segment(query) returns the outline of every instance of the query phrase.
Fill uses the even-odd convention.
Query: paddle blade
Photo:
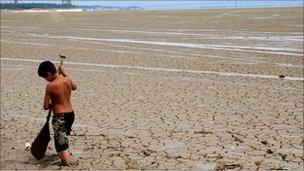
[[[31,152],[34,157],[39,160],[43,158],[45,155],[49,141],[51,140],[50,136],[49,125],[48,121],[47,121],[41,130],[32,144],[31,148]]]

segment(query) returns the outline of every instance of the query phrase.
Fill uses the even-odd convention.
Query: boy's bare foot
[[[70,157],[70,152],[67,150],[61,152],[60,151],[59,156],[61,160],[62,165],[64,166],[68,166],[71,164],[69,163]]]

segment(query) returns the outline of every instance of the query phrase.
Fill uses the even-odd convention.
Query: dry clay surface
[[[63,12],[21,13],[1,13],[1,169],[60,169],[52,139],[45,158],[37,162],[25,148],[27,142],[32,142],[44,124],[47,112],[42,109],[42,103],[47,82],[37,76],[37,67],[42,60],[50,60],[58,64],[60,54],[66,55],[65,68],[71,79],[77,83],[78,89],[71,95],[76,117],[72,134],[69,139],[73,165],[63,169],[173,169],[177,170],[230,169],[286,169],[299,170],[303,168],[303,8],[279,8],[277,9],[255,9],[167,11]]]

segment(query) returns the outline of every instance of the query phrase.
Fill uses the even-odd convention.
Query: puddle
[[[37,43],[23,42],[12,41],[4,40],[2,38],[1,42],[8,43],[19,44],[26,45],[39,46],[43,46],[48,47],[53,46],[55,45],[47,44]]]

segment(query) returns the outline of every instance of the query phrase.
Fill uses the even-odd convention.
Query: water
[[[115,6],[121,6],[125,7],[128,6],[135,6],[143,8],[147,10],[164,10],[187,9],[208,9],[229,8],[242,8],[273,7],[303,7],[303,0],[241,0],[243,1],[238,0],[208,1],[202,0],[204,1],[98,1],[74,1],[72,0],[72,4],[77,5],[92,5]]]

